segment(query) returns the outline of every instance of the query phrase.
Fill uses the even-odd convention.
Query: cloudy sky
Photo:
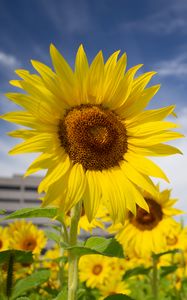
[[[187,14],[187,0],[156,0],[119,0],[115,1],[111,0],[92,1],[86,0],[38,0],[22,1],[16,0],[12,1],[0,0],[0,83],[0,113],[14,110],[15,106],[4,97],[4,93],[15,90],[8,84],[9,80],[16,78],[14,70],[18,68],[25,68],[31,70],[30,59],[35,59],[51,65],[49,54],[49,45],[52,41],[65,56],[69,63],[73,66],[75,53],[80,43],[83,43],[90,61],[101,48],[106,57],[115,50],[119,49],[123,52],[127,52],[129,67],[135,64],[144,63],[143,71],[156,70],[158,73],[152,83],[161,83],[162,87],[152,102],[152,107],[159,107],[167,105],[176,104],[177,120],[182,126],[181,131],[187,135]],[[174,196],[180,198],[179,206],[187,211],[186,175],[187,163],[187,139],[172,142],[183,150],[184,155],[175,156],[157,159],[158,164],[163,167],[171,180],[171,185],[162,184],[162,186],[172,188]],[[0,120],[0,132],[1,136],[0,151],[0,176],[10,176],[16,173],[23,173],[34,156],[32,155],[10,156],[6,153],[16,141],[6,136],[6,132],[15,129],[14,125]]]

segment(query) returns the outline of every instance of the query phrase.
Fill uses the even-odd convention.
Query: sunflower
[[[8,250],[9,248],[9,244],[10,236],[9,236],[7,228],[0,227],[0,251]]]
[[[168,249],[169,250],[176,249],[180,249],[184,251],[187,250],[187,228],[183,228],[180,223],[176,223],[176,226],[172,228],[171,229],[167,234],[166,237],[166,241]]]
[[[92,288],[97,287],[100,285],[104,284],[110,276],[112,271],[111,264],[110,266],[110,261],[107,257],[100,255],[96,255],[92,254],[94,255],[86,255],[80,258],[79,265],[79,277],[81,282],[86,282],[87,286]]]
[[[154,110],[143,110],[159,89],[160,85],[146,87],[155,72],[147,72],[136,77],[135,75],[142,65],[137,65],[126,71],[127,58],[125,53],[118,59],[119,51],[115,51],[105,63],[101,50],[96,56],[90,65],[82,45],[78,49],[75,62],[75,70],[73,70],[55,47],[51,45],[50,50],[54,71],[47,66],[37,61],[30,61],[39,75],[29,73],[27,70],[17,70],[16,74],[22,79],[10,81],[15,86],[23,89],[25,93],[10,93],[6,95],[9,99],[22,107],[22,111],[8,113],[3,116],[2,119],[31,128],[29,129],[19,129],[10,133],[11,137],[22,138],[24,141],[13,148],[9,154],[38,152],[40,154],[27,170],[26,176],[42,169],[48,170],[38,189],[39,193],[45,192],[43,206],[53,205],[54,200],[63,199],[61,206],[65,213],[83,198],[85,211],[89,222],[94,218],[101,202],[107,207],[114,221],[124,222],[128,208],[134,215],[136,212],[136,205],[148,211],[148,207],[138,188],[143,188],[151,194],[155,195],[155,190],[149,176],[159,177],[163,179],[168,180],[162,170],[145,156],[162,156],[180,153],[177,148],[162,143],[181,137],[179,133],[170,131],[178,125],[162,120],[173,112],[174,106],[166,107]]]
[[[41,285],[44,287],[49,287],[52,289],[57,289],[60,287],[59,274],[59,268],[60,270],[59,262],[56,260],[61,256],[60,252],[60,248],[57,246],[54,247],[54,248],[47,250],[43,258],[43,264],[42,264],[44,268],[47,268],[51,270],[50,276],[48,280],[45,284]]]
[[[130,290],[128,286],[124,281],[121,281],[113,279],[111,280],[109,280],[106,284],[102,285],[99,289],[102,296],[98,299],[100,300],[107,299],[105,298],[111,295],[119,294],[123,294],[127,295],[130,294]]]
[[[32,251],[33,254],[40,254],[41,250],[45,247],[47,241],[43,231],[38,229],[32,222],[27,222],[24,220],[20,220],[13,223],[9,224],[9,230],[11,238],[10,240],[10,244],[13,249],[15,249],[27,251]]]
[[[136,256],[140,257],[150,256],[152,252],[157,253],[167,250],[166,236],[171,232],[172,228],[176,227],[176,221],[171,217],[181,213],[181,211],[171,206],[178,200],[170,198],[171,190],[165,190],[161,192],[159,191],[159,187],[157,184],[157,196],[155,197],[144,191],[144,197],[149,207],[149,212],[146,211],[139,206],[137,208],[137,213],[135,217],[130,211],[129,214],[129,219],[125,226],[121,226],[121,231],[120,229],[115,238],[123,245],[125,253],[126,253],[130,256],[138,255]]]

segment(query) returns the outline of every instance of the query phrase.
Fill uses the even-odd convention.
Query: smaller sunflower
[[[171,229],[166,236],[166,241],[168,250],[176,249],[180,249],[184,251],[187,249],[187,228],[182,228],[181,224],[180,223],[176,223],[176,226],[171,228]]]
[[[181,213],[181,211],[171,206],[178,200],[174,199],[170,199],[170,190],[159,191],[159,187],[157,184],[157,193],[155,197],[152,196],[146,192],[144,192],[144,197],[149,207],[149,212],[145,211],[145,210],[138,206],[137,207],[137,213],[135,217],[130,211],[129,214],[129,219],[126,225],[122,226],[118,233],[117,232],[116,238],[123,246],[126,254],[130,256],[135,254],[140,257],[150,256],[152,252],[157,253],[164,251],[167,248],[166,239],[167,234],[171,231],[171,228],[176,226],[176,222],[171,217]]]
[[[10,240],[10,244],[13,249],[23,250],[28,251],[32,251],[33,254],[40,254],[41,250],[45,247],[47,241],[43,231],[38,229],[32,222],[27,222],[24,220],[19,220],[9,225],[9,230],[11,238]]]
[[[10,236],[9,236],[7,228],[0,227],[0,251],[8,250],[9,248],[9,242]]]
[[[107,296],[118,294],[123,294],[127,295],[131,292],[127,284],[123,281],[116,280],[112,279],[113,280],[109,280],[106,284],[102,285],[99,289],[102,296],[98,299],[100,300],[104,300]]]
[[[110,261],[105,257],[101,255],[86,255],[82,257],[81,258],[79,262],[79,277],[81,282],[86,282],[87,287],[94,288],[104,284],[110,276],[111,272],[111,270]]]

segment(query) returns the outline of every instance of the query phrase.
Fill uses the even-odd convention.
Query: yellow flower
[[[180,223],[176,223],[176,226],[172,227],[168,233],[167,232],[166,238],[166,242],[168,250],[176,249],[180,249],[184,251],[187,249],[187,232],[186,228],[182,228],[181,224]]]
[[[111,269],[110,262],[108,258],[101,255],[85,255],[80,258],[79,265],[79,277],[81,282],[86,282],[86,286],[93,288],[103,284],[109,277],[111,273]]]
[[[57,246],[55,246],[55,247],[47,251],[46,252],[43,258],[44,259],[43,263],[43,267],[45,268],[49,268],[51,271],[49,280],[44,284],[43,283],[43,287],[49,287],[52,289],[57,289],[61,286],[60,285],[59,275],[61,275],[59,272],[60,267],[58,262],[54,260],[57,259],[61,256],[60,252],[60,248]]]
[[[4,251],[9,249],[9,240],[10,238],[7,228],[0,227],[0,251]]]
[[[128,286],[124,281],[120,281],[116,280],[113,278],[113,279],[108,281],[106,284],[102,285],[99,289],[101,293],[102,297],[99,298],[99,300],[103,300],[104,299],[108,296],[118,294],[123,294],[127,295],[130,294],[130,290]]]
[[[176,199],[170,199],[170,190],[165,190],[159,193],[159,186],[157,186],[157,196],[153,198],[151,195],[145,192],[144,195],[145,198],[149,207],[149,213],[144,210],[138,206],[137,209],[137,215],[133,217],[132,213],[129,213],[129,220],[125,226],[121,226],[121,230],[117,233],[116,238],[119,242],[123,245],[125,253],[130,256],[136,255],[140,257],[150,256],[152,252],[156,253],[164,251],[167,249],[166,239],[167,233],[168,235],[172,228],[176,226],[176,221],[170,217],[181,213],[181,211],[171,206],[176,202]]]
[[[20,221],[16,221],[13,223],[9,224],[9,230],[11,238],[10,240],[10,244],[13,249],[23,250],[28,251],[32,251],[34,255],[35,254],[40,254],[41,250],[45,247],[47,241],[43,231],[38,229],[35,225],[30,222],[26,222],[25,220],[18,220]]]
[[[23,80],[12,80],[12,84],[24,90],[25,94],[17,93],[10,93],[6,96],[18,105],[22,106],[23,110],[6,114],[1,118],[5,120],[31,128],[31,130],[25,129],[16,130],[10,133],[11,137],[21,138],[25,140],[10,151],[11,154],[35,152],[41,153],[28,169],[26,175],[36,172],[42,169],[47,169],[46,175],[39,186],[39,193],[46,192],[43,202],[43,206],[53,205],[54,201],[60,200],[60,208],[66,213],[78,202],[83,198],[85,211],[90,223],[95,216],[101,203],[107,207],[113,220],[124,223],[128,209],[135,215],[136,211],[136,205],[148,211],[148,207],[138,188],[141,187],[153,195],[156,193],[149,176],[157,177],[168,180],[162,170],[145,156],[160,156],[181,153],[177,148],[162,143],[183,136],[179,133],[169,130],[178,127],[174,123],[162,120],[173,112],[174,106],[166,107],[154,110],[144,110],[160,86],[146,87],[155,72],[149,72],[142,74],[135,78],[136,73],[142,65],[138,65],[126,71],[127,58],[125,53],[118,59],[119,51],[112,54],[105,63],[101,50],[96,56],[90,66],[82,45],[78,49],[75,62],[75,71],[72,70],[64,58],[52,44],[50,50],[54,71],[45,65],[37,61],[31,61],[33,66],[40,75],[32,74],[25,70],[17,70],[16,72]]]

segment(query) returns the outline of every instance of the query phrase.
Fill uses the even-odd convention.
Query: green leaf
[[[141,267],[137,267],[132,269],[127,270],[123,276],[123,280],[125,280],[131,277],[139,275],[148,275],[150,271],[152,268],[153,267],[145,268],[143,266],[139,266]]]
[[[13,250],[9,250],[1,251],[0,254],[0,264],[2,264],[6,263],[9,259],[10,255],[14,254],[14,260],[15,262],[24,263],[32,263],[33,261],[32,252],[30,251],[25,251],[17,250],[11,249]]]
[[[167,276],[167,275],[176,271],[178,267],[178,265],[174,264],[176,265],[166,266],[162,266],[161,268],[161,272],[160,276],[162,277]]]
[[[107,256],[114,257],[124,258],[124,255],[122,246],[113,238],[105,239],[107,238],[101,237],[92,237],[88,238],[84,245],[79,246],[67,247],[66,249],[70,250],[74,253],[79,256],[91,254],[99,254]]]
[[[130,297],[126,295],[122,294],[114,294],[116,295],[111,295],[103,299],[106,300],[135,300]]]
[[[8,216],[5,217],[4,220],[22,218],[39,218],[43,217],[50,218],[54,218],[57,214],[57,209],[55,208],[45,208],[33,207],[31,208],[23,208],[12,213]]]
[[[162,256],[169,254],[175,254],[180,252],[182,250],[178,249],[173,249],[175,250],[171,250],[156,254],[155,253],[151,256],[156,259],[157,259],[161,257]]]
[[[19,296],[32,289],[35,288],[48,280],[50,275],[50,271],[48,270],[40,270],[23,279],[19,280],[15,285],[12,292],[12,296],[11,299],[15,299]]]
[[[52,300],[67,300],[68,296],[68,291],[67,286],[65,286],[61,289],[63,290],[58,294],[56,298]]]
[[[54,241],[58,244],[60,243],[60,239],[61,239],[60,235],[52,231],[46,230],[45,229],[45,233],[48,239],[50,239]]]
[[[15,300],[30,300],[30,298],[26,297],[20,297]]]
[[[2,209],[0,209],[0,214],[5,214],[6,212],[6,210]]]

